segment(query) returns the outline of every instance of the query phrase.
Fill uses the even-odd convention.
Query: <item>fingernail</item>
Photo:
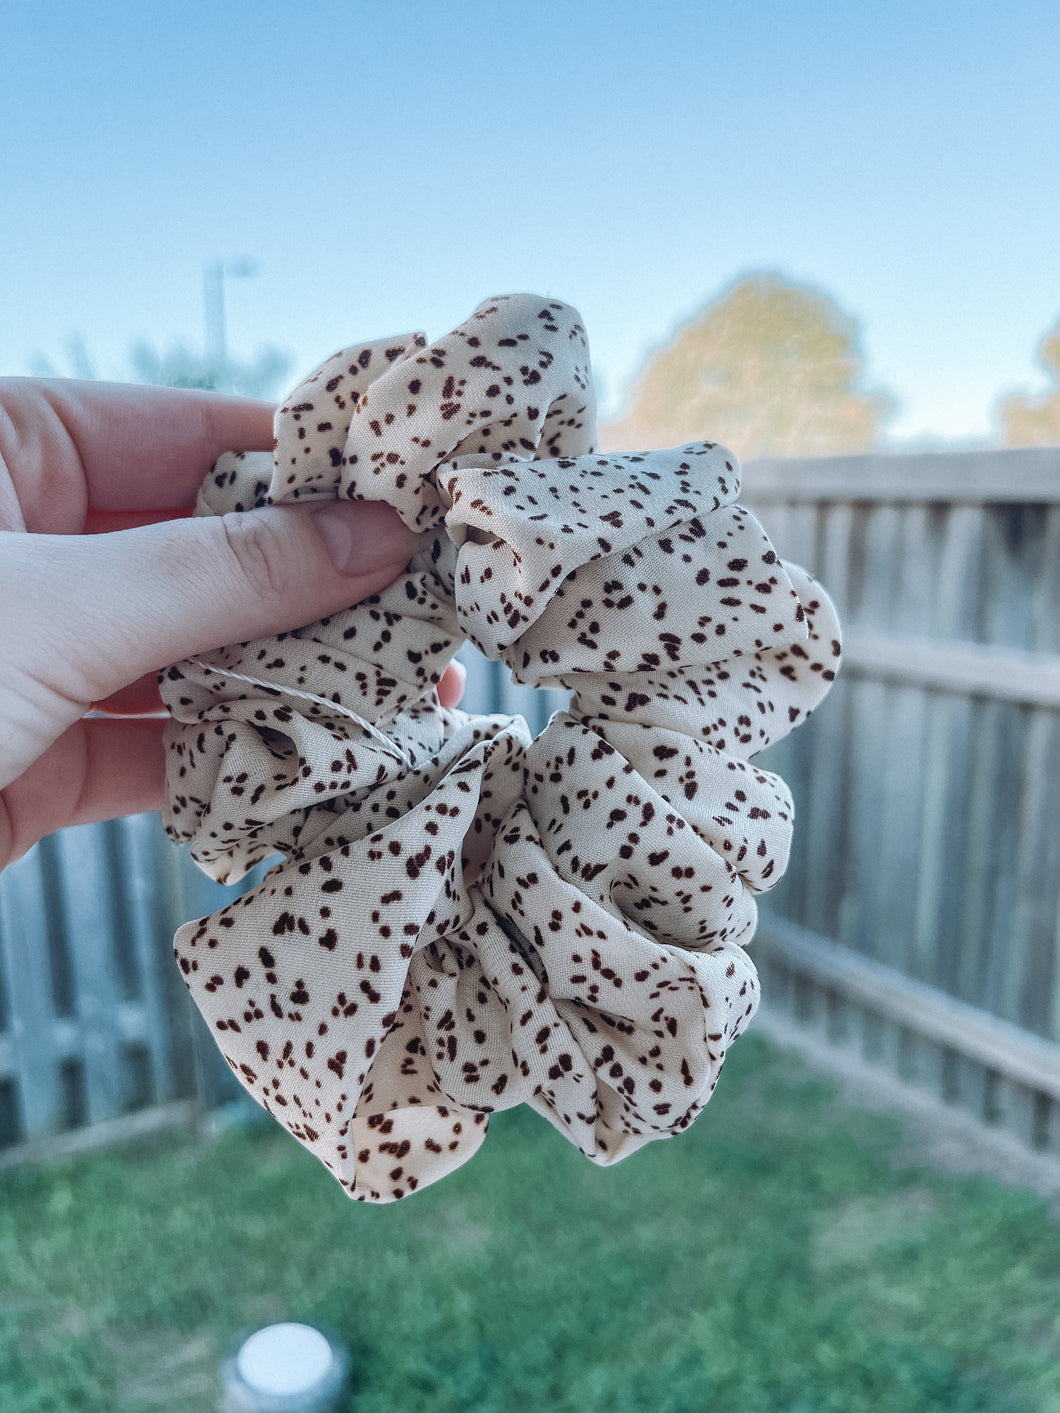
[[[344,575],[352,576],[407,561],[416,550],[416,537],[403,523],[393,508],[380,502],[333,502],[311,512],[314,524],[334,567]]]

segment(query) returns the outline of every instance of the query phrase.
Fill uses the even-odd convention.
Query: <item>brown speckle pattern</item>
[[[826,692],[839,662],[838,626],[829,600],[806,573],[780,561],[754,517],[736,503],[740,476],[732,453],[710,443],[621,455],[594,452],[595,411],[585,334],[574,309],[530,295],[492,299],[436,344],[414,334],[344,349],[297,388],[276,416],[276,455],[226,454],[201,488],[200,514],[334,496],[388,500],[422,536],[420,552],[384,594],[297,631],[208,653],[161,674],[169,710],[167,828],[214,878],[231,881],[276,852],[284,858],[249,895],[177,932],[175,954],[190,989],[238,1078],[359,1200],[391,1201],[443,1176],[475,1152],[493,1110],[528,1102],[600,1164],[690,1125],[714,1089],[728,1045],[755,1012],[758,979],[744,949],[755,928],[755,896],[777,881],[786,863],[793,809],[785,784],[750,759],[801,721]],[[434,686],[466,637],[521,682],[572,688],[572,701],[534,741],[520,720],[441,709]]]

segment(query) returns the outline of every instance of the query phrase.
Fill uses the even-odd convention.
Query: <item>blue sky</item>
[[[438,336],[488,294],[524,288],[566,299],[583,311],[607,408],[655,344],[744,271],[772,270],[827,290],[860,325],[870,381],[897,395],[896,442],[985,437],[998,392],[1042,385],[1033,350],[1060,313],[1060,7],[1052,0],[895,3],[747,0],[736,6],[686,0],[451,3],[155,3],[151,1],[0,3],[0,371],[27,374],[41,356],[64,368],[70,337],[81,337],[101,375],[124,376],[134,341],[202,343],[202,264],[221,257],[254,256],[259,274],[227,283],[230,347],[247,356],[267,342],[290,350],[299,374],[345,343],[416,328]]]

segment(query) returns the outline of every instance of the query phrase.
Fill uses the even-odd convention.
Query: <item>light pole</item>
[[[207,262],[203,268],[203,284],[206,348],[208,362],[216,375],[223,376],[227,363],[227,350],[224,281],[226,276],[230,278],[249,277],[257,273],[258,266],[252,259],[244,257],[236,260]]]

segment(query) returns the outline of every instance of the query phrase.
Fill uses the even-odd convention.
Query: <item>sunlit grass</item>
[[[212,1144],[173,1140],[146,1150],[6,1175],[0,1183],[0,1405],[6,1413],[213,1408],[218,1360],[235,1331],[258,1322],[291,1317],[328,1323],[350,1344],[357,1373],[356,1413],[534,1410],[790,1413],[909,1413],[939,1409],[1028,1413],[1060,1407],[1060,1234],[1038,1198],[988,1182],[895,1165],[898,1122],[855,1110],[789,1059],[750,1036],[735,1047],[716,1097],[691,1134],[651,1148],[612,1170],[596,1170],[537,1118],[522,1111],[496,1118],[483,1151],[456,1175],[394,1207],[353,1205],[316,1161],[272,1126],[228,1135]]]

